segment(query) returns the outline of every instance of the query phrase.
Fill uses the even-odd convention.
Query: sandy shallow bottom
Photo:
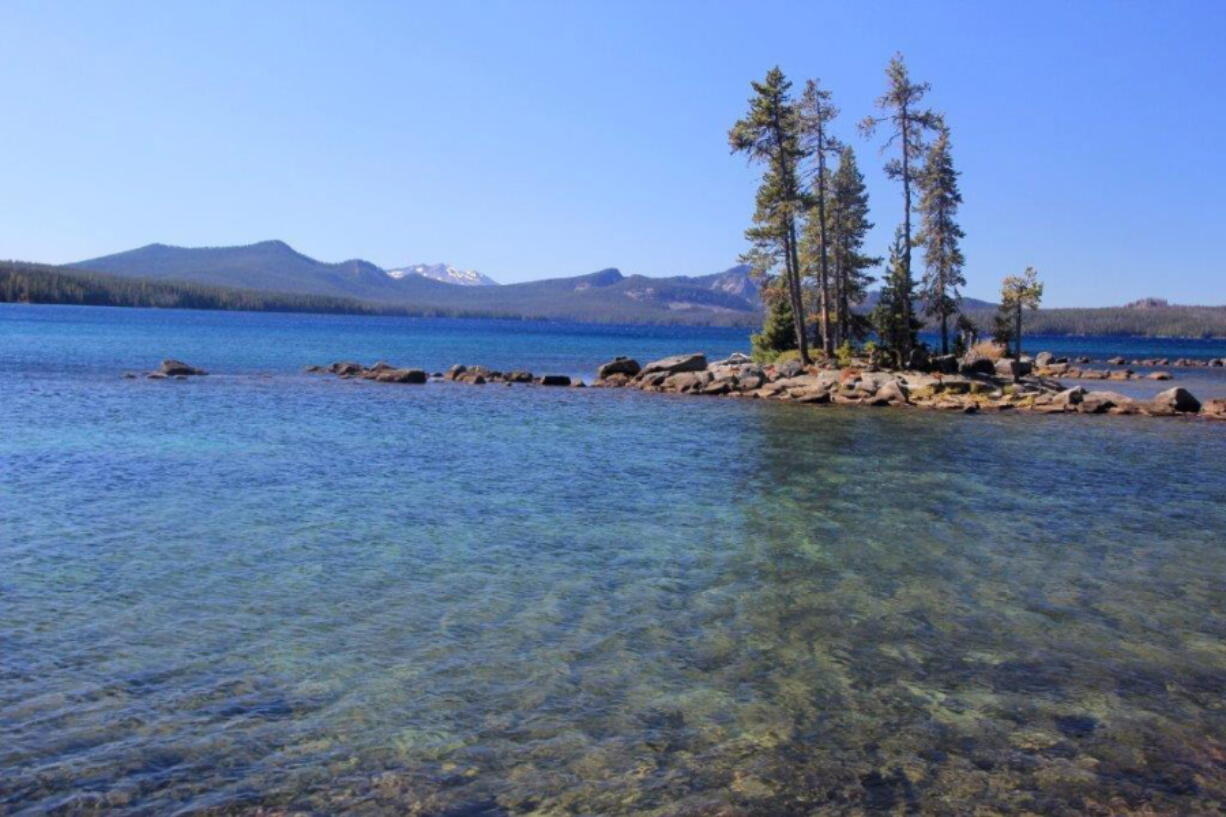
[[[0,325],[0,807],[0,814],[625,815],[1197,815],[1222,813],[1226,792],[1226,435],[1221,424],[1171,419],[883,411],[593,390],[381,385],[293,375],[301,364],[348,357],[443,367],[457,359],[585,375],[615,352],[650,359],[682,347],[721,353],[720,337],[603,335],[551,328],[148,313],[141,323],[104,313],[27,309],[29,321]],[[218,373],[191,382],[122,381],[117,372],[151,365],[174,355]]]

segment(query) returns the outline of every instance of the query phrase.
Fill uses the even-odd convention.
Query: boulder
[[[1154,371],[1145,376],[1151,380],[1162,381],[1171,380],[1172,376],[1169,372],[1161,371]]]
[[[874,396],[874,401],[883,401],[890,404],[897,405],[904,405],[909,403],[908,393],[905,386],[897,380],[890,380],[879,387]]]
[[[686,392],[698,390],[704,387],[713,380],[707,371],[686,371],[671,374],[663,381],[662,386],[667,391]]]
[[[457,364],[450,367],[445,374],[444,377],[449,380],[458,380],[461,376],[467,372],[467,367],[461,364]]]
[[[504,375],[504,379],[510,383],[532,383],[534,379],[533,373],[523,370],[515,370]]]
[[[1062,409],[1070,409],[1080,404],[1082,400],[1087,393],[1084,388],[1077,386],[1052,395],[1048,404]]]
[[[1127,362],[1125,358],[1118,356],[1107,359],[1107,363],[1114,365],[1123,365]]]
[[[961,359],[959,367],[959,372],[966,375],[979,374],[994,375],[996,372],[995,361],[974,351],[968,353]]]
[[[1216,398],[1206,401],[1202,406],[1201,411],[1204,416],[1216,419],[1226,420],[1226,398]]]
[[[799,360],[789,360],[775,367],[777,377],[782,378],[793,378],[804,373],[804,367]]]
[[[1034,358],[1034,365],[1039,368],[1043,368],[1048,366],[1055,362],[1056,358],[1051,352],[1044,351],[1037,354]]]
[[[194,367],[183,362],[173,359],[164,359],[159,369],[160,373],[166,376],[202,376],[208,374],[205,370]]]
[[[335,375],[355,375],[364,370],[364,366],[358,363],[351,361],[340,361],[332,363],[327,369]]]
[[[904,365],[905,369],[916,371],[923,371],[929,369],[931,363],[930,356],[926,348],[922,347],[912,348]]]
[[[796,402],[811,404],[822,404],[831,402],[831,392],[829,388],[818,386],[810,386],[789,391],[789,397]]]
[[[1201,402],[1183,387],[1175,387],[1159,393],[1151,400],[1151,406],[1159,411],[1166,410],[1181,413],[1192,413],[1199,412],[1201,408]]]
[[[958,372],[959,362],[956,356],[952,354],[941,355],[931,358],[929,367],[931,371],[947,374],[955,374]]]
[[[765,374],[761,367],[752,364],[743,367],[736,377],[735,382],[738,389],[744,391],[754,390],[763,386],[766,382]]]
[[[1086,414],[1094,414],[1103,413],[1117,405],[1117,401],[1121,404],[1128,402],[1127,398],[1112,392],[1098,391],[1089,391],[1084,394],[1075,407],[1078,412]]]
[[[734,352],[727,358],[711,365],[740,366],[738,365],[752,364],[753,360],[750,356],[739,352]]]
[[[641,371],[641,366],[637,361],[631,358],[623,356],[619,356],[599,367],[597,373],[597,379],[604,380],[615,374],[622,374],[632,378]]]
[[[594,385],[598,386],[615,388],[627,386],[631,379],[628,375],[620,373],[615,373],[602,380],[597,380]]]
[[[994,372],[996,376],[1016,380],[1021,377],[1030,373],[1032,369],[1031,362],[1010,358],[1002,358],[994,362]]]
[[[662,373],[671,374],[700,371],[707,369],[707,361],[704,354],[698,354],[686,354],[667,357],[650,363],[643,367],[639,374],[644,377],[651,374]]]
[[[538,383],[543,386],[571,386],[571,377],[564,375],[551,374],[542,376],[538,379]]]
[[[425,384],[428,379],[427,373],[420,369],[404,369],[391,368],[382,370],[375,375],[374,379],[378,382],[412,384]]]

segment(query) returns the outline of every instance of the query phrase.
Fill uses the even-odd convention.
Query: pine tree
[[[763,299],[768,307],[761,333],[751,334],[752,354],[754,359],[764,363],[773,361],[781,352],[797,349],[794,325],[794,318],[786,288],[771,287],[763,290]]]
[[[820,88],[818,81],[808,80],[799,105],[800,138],[802,146],[815,163],[804,236],[804,270],[816,279],[821,341],[823,352],[828,358],[834,354],[834,341],[831,329],[831,313],[833,304],[829,266],[829,224],[827,216],[827,207],[830,182],[827,171],[827,154],[836,153],[843,149],[840,141],[830,135],[828,125],[838,114],[838,110],[831,102],[831,92]]]
[[[867,234],[874,225],[868,219],[868,196],[863,177],[858,168],[854,151],[851,147],[844,147],[840,154],[839,165],[832,177],[827,220],[829,224],[832,275],[836,315],[835,330],[837,345],[856,339],[862,339],[871,329],[868,320],[851,309],[867,296],[867,288],[874,278],[867,271],[881,263],[881,258],[864,255],[862,250]]]
[[[1036,310],[1040,304],[1043,292],[1043,284],[1037,280],[1037,271],[1032,267],[1027,267],[1022,276],[1008,276],[1002,281],[1001,301],[998,317],[998,325],[1012,320],[1011,334],[1015,345],[1014,357],[1020,360],[1022,353],[1022,317],[1024,309]]]
[[[884,113],[879,117],[868,116],[861,122],[861,130],[870,137],[881,123],[890,123],[891,132],[885,144],[887,148],[896,142],[899,144],[899,158],[890,160],[885,167],[888,177],[901,181],[903,189],[904,215],[901,231],[903,241],[899,258],[901,275],[909,281],[908,290],[913,289],[911,254],[913,245],[912,224],[913,186],[915,182],[915,166],[924,154],[926,132],[940,128],[942,124],[940,116],[932,111],[918,107],[931,86],[926,83],[912,83],[901,53],[891,59],[886,71],[888,83],[887,92],[877,100],[877,105]],[[907,301],[899,305],[909,324],[912,319],[913,305]],[[904,359],[909,356],[912,346],[901,350]]]
[[[918,331],[921,325],[914,317],[911,307],[914,284],[906,270],[905,261],[906,239],[901,227],[896,232],[890,253],[889,269],[884,281],[872,319],[881,346],[890,353],[897,367],[902,368],[907,364],[911,351],[916,345]]]
[[[777,66],[768,72],[763,82],[752,82],[754,95],[749,101],[749,113],[735,123],[729,133],[729,142],[733,152],[746,153],[750,161],[766,165],[757,194],[754,225],[745,232],[753,247],[744,257],[760,277],[770,280],[781,262],[793,318],[797,346],[803,363],[810,363],[806,333],[797,237],[796,217],[804,209],[797,169],[805,153],[799,143],[799,119],[797,110],[789,95],[791,84]]]
[[[954,354],[961,359],[978,341],[979,329],[972,319],[964,313],[960,313],[955,324],[956,335],[955,340]]]
[[[965,234],[954,219],[962,199],[957,180],[959,174],[952,164],[948,128],[942,128],[937,138],[928,150],[924,165],[916,179],[921,195],[919,205],[922,223],[916,242],[924,248],[925,273],[921,286],[921,299],[925,302],[925,313],[939,321],[942,354],[949,354],[949,320],[958,313],[960,294],[958,288],[967,284],[962,273],[964,258],[959,243]]]

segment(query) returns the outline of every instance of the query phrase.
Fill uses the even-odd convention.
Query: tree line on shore
[[[870,222],[868,196],[854,149],[833,133],[838,113],[830,91],[811,78],[797,100],[792,85],[777,66],[755,83],[748,111],[728,132],[729,147],[763,168],[752,225],[745,233],[751,247],[742,258],[762,281],[766,309],[762,331],[752,336],[755,356],[765,361],[794,350],[804,364],[812,361],[811,345],[825,357],[848,356],[853,345],[863,344],[903,368],[928,355],[917,335],[928,319],[936,329],[940,354],[963,351],[977,340],[980,328],[959,306],[965,261],[960,244],[965,235],[956,218],[962,199],[952,155],[951,132],[945,116],[924,105],[930,85],[912,80],[902,55],[895,55],[886,67],[887,91],[876,101],[877,113],[865,117],[857,127],[866,138],[884,130],[885,173],[902,187],[902,216],[889,249],[876,307],[868,315],[856,310],[883,259],[864,251]],[[1043,288],[1033,267],[1002,282],[1001,307],[993,322],[993,339],[1021,354],[1022,312],[1039,308]],[[913,272],[913,250],[922,251],[923,273],[918,279]]]

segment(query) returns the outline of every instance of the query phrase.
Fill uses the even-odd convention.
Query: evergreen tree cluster
[[[880,301],[869,317],[857,311],[881,259],[865,252],[864,245],[870,228],[868,197],[854,150],[834,134],[838,113],[829,90],[808,79],[799,99],[792,98],[791,83],[777,66],[753,86],[748,112],[729,132],[729,146],[763,168],[752,225],[745,233],[752,247],[742,258],[763,281],[767,307],[763,332],[754,336],[755,353],[762,358],[795,348],[807,364],[810,344],[827,358],[874,333],[879,346],[899,366],[914,360],[924,316],[933,322],[939,332],[942,355],[965,345],[972,328],[959,314],[960,290],[966,283],[961,242],[965,235],[956,218],[962,199],[952,153],[950,129],[944,116],[923,104],[930,85],[912,80],[902,55],[896,55],[886,67],[887,89],[876,102],[877,112],[858,123],[865,137],[885,130],[886,176],[901,183],[902,219],[889,250],[889,265],[882,275]],[[1020,336],[1019,309],[1010,313],[1010,334]],[[913,268],[913,253],[922,250],[923,271],[918,280]]]

